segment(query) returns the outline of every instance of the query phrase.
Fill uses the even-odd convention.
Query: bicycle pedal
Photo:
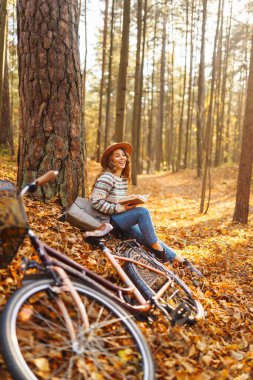
[[[191,313],[190,309],[185,303],[181,303],[175,310],[171,312],[171,324],[173,327],[176,323],[177,324],[181,326],[185,324],[188,324],[188,321],[190,321],[189,316],[190,318]]]

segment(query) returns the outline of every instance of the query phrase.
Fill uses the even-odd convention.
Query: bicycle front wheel
[[[43,379],[58,380],[66,379],[77,380],[86,379],[90,380],[97,379],[104,380],[108,379],[149,380],[154,379],[154,367],[151,354],[143,336],[129,314],[111,299],[86,285],[73,281],[74,286],[85,305],[90,325],[88,329],[84,329],[80,314],[68,292],[56,292],[53,280],[47,278],[34,281],[16,291],[8,302],[3,312],[1,320],[1,343],[3,355],[9,369],[15,380],[32,380]],[[59,297],[64,302],[72,321],[78,340],[78,349],[74,348],[64,319],[57,303]]]

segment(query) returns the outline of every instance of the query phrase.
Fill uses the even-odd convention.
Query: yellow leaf
[[[48,360],[45,358],[38,358],[33,360],[34,363],[40,371],[47,372],[51,371],[50,370],[50,368]]]

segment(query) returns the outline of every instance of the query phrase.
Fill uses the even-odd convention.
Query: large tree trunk
[[[118,142],[123,140],[124,134],[125,110],[126,94],[126,86],[127,72],[129,49],[129,38],[130,16],[130,6],[131,0],[124,0],[123,20],[123,24],[121,44],[120,63],[118,77],[117,93],[116,106],[116,114],[115,137],[115,141]]]
[[[38,176],[51,169],[59,170],[59,175],[56,181],[45,186],[42,191],[43,199],[58,195],[63,205],[70,205],[79,194],[84,194],[84,161],[83,138],[82,101],[80,65],[78,46],[78,0],[71,0],[67,2],[63,0],[17,0],[18,30],[18,49],[20,84],[19,88],[21,108],[20,135],[18,165],[18,182],[20,186]]]
[[[250,188],[252,171],[253,153],[253,36],[252,38],[252,42],[250,64],[250,69],[249,73],[245,115],[243,130],[241,153],[239,169],[237,187],[236,203],[233,218],[234,221],[242,223],[247,223],[249,210]]]

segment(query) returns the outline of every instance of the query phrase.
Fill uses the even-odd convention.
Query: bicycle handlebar
[[[50,171],[49,171],[34,181],[34,182],[36,186],[41,186],[46,183],[56,178],[59,172],[58,171],[54,171],[52,170]]]

